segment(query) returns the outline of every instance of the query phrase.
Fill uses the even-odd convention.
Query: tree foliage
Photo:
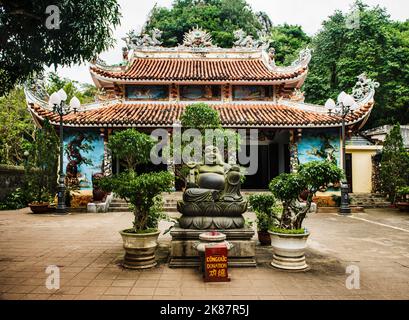
[[[259,14],[262,25],[257,16],[245,0],[175,0],[171,8],[157,7],[154,8],[146,25],[147,31],[157,28],[163,31],[163,45],[169,47],[173,47],[183,42],[183,35],[196,26],[200,27],[208,31],[212,36],[214,43],[221,47],[232,47],[234,41],[233,32],[238,29],[241,29],[257,38],[257,32],[262,30],[264,26],[269,23],[265,19],[265,15]]]
[[[25,99],[24,90],[20,87],[16,87],[7,94],[6,96],[0,97],[0,164],[21,165],[24,159],[23,155],[25,151],[29,149],[34,139],[34,135],[35,127],[30,115],[27,111],[27,107]]]
[[[15,84],[23,82],[32,75],[43,70],[44,65],[69,65],[93,59],[96,55],[112,46],[112,28],[120,23],[119,5],[116,0],[34,0],[30,1],[2,0],[0,4],[0,97],[13,88]],[[46,23],[53,12],[46,13],[47,6],[55,6],[59,11],[59,24],[57,28],[49,28]],[[50,22],[56,22],[55,19],[51,19]]]
[[[381,189],[388,197],[391,202],[395,202],[396,192],[400,187],[409,186],[409,153],[405,150],[401,133],[400,125],[396,124],[387,136],[385,140],[382,152],[382,157],[380,169],[380,175]]]
[[[356,80],[356,76],[364,72],[371,78],[379,82],[380,86],[376,94],[376,106],[366,126],[370,127],[400,121],[405,123],[409,121],[409,66],[403,62],[409,60],[409,22],[393,22],[390,18],[385,9],[378,7],[369,7],[361,1],[356,1],[355,6],[359,13],[358,27],[351,27],[348,23],[351,13],[345,14],[340,11],[336,12],[323,22],[322,29],[312,40],[312,45],[314,52],[310,66],[310,71],[306,81],[305,88],[307,99],[312,102],[323,104],[330,97],[335,98],[340,92],[352,88]]]
[[[204,133],[204,129],[212,129],[221,128],[221,125],[219,113],[214,109],[204,103],[198,103],[187,106],[180,118],[182,126],[187,129],[191,128],[198,129]]]
[[[309,36],[303,31],[301,26],[284,24],[283,25],[273,26],[270,30],[270,34],[269,36],[271,41],[270,46],[275,49],[275,61],[277,65],[289,65],[298,58],[299,51],[304,48],[306,48],[311,40]]]
[[[27,189],[32,195],[32,199],[38,202],[47,201],[55,194],[57,183],[57,173],[59,149],[59,141],[54,128],[47,120],[44,120],[43,127],[35,130],[35,139],[29,150],[25,168],[26,169]]]
[[[120,160],[124,162],[128,171],[135,171],[138,165],[143,164],[149,163],[150,159],[150,152],[155,145],[155,141],[148,135],[132,128],[121,131],[115,132],[109,139],[108,143],[108,147]]]
[[[63,88],[67,95],[67,103],[75,96],[79,99],[82,104],[90,103],[95,101],[95,97],[98,92],[97,88],[94,85],[85,83],[80,83],[77,81],[66,78],[60,77],[56,72],[50,72],[47,76],[46,90],[49,95]]]

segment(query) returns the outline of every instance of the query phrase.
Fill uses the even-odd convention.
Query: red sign
[[[205,250],[204,273],[204,282],[227,282],[231,280],[228,277],[228,260],[227,253],[228,251],[226,245],[222,244],[221,245],[207,246]]]

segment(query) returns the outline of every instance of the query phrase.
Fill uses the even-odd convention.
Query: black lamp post
[[[60,89],[58,92],[54,92],[50,97],[49,101],[49,105],[52,106],[54,112],[58,113],[59,117],[59,132],[60,146],[59,175],[57,191],[58,191],[58,203],[56,209],[56,214],[61,215],[67,214],[65,202],[65,194],[66,190],[65,181],[65,176],[63,166],[63,116],[68,114],[72,112],[72,110],[75,114],[80,106],[80,101],[75,97],[71,98],[69,105],[65,103],[67,95],[63,89]]]
[[[345,124],[345,119],[348,114],[360,107],[356,102],[353,97],[349,95],[342,91],[337,98],[337,103],[332,99],[328,99],[325,105],[331,115],[332,111],[334,113],[341,116],[342,120],[342,150],[341,154],[344,174],[346,177],[346,157]],[[340,215],[351,215],[351,209],[349,205],[349,187],[346,178],[341,181],[341,196]]]

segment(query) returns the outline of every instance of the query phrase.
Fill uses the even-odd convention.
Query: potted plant
[[[258,240],[262,246],[267,245],[267,246],[271,245],[271,239],[268,230],[273,225],[275,220],[277,219],[274,211],[274,207],[276,202],[273,195],[269,194],[252,194],[249,198],[249,202],[252,208],[256,215],[257,219],[257,226]]]
[[[409,211],[409,186],[406,186],[398,188],[396,194],[397,194],[397,198],[396,207],[401,211]]]
[[[128,203],[134,215],[133,227],[120,231],[123,240],[123,244],[125,251],[123,266],[128,268],[137,269],[149,268],[156,265],[155,256],[155,252],[158,244],[157,240],[160,233],[158,229],[158,222],[162,218],[161,201],[159,197],[162,192],[170,192],[173,185],[174,178],[172,174],[166,171],[146,173],[138,175],[135,169],[137,165],[149,163],[149,159],[150,151],[155,142],[147,135],[139,132],[134,129],[127,129],[127,130],[116,133],[110,139],[108,144],[113,153],[125,162],[128,171],[109,177],[103,177],[99,179],[98,184],[101,189],[107,192],[113,192]]]
[[[43,213],[49,210],[50,199],[56,190],[58,155],[58,139],[52,127],[46,118],[41,129],[37,129],[35,133],[35,140],[27,153],[27,160],[25,164],[25,178],[27,183],[27,187],[31,194],[32,201],[28,204],[33,213]]]
[[[329,184],[339,181],[343,176],[343,171],[330,161],[313,161],[299,166],[297,172],[289,173],[283,173],[270,182],[269,187],[275,197],[281,201],[283,206],[281,215],[277,217],[278,221],[278,225],[270,228],[271,244],[273,248],[273,260],[270,265],[280,269],[293,270],[304,270],[308,268],[305,258],[305,254],[306,244],[309,234],[308,230],[302,226],[303,221],[310,209],[313,197],[320,188],[325,187]],[[305,202],[301,204],[300,197],[302,193],[307,196]]]
[[[100,188],[98,183],[100,179],[104,177],[104,174],[102,173],[94,173],[92,176],[92,184],[93,188],[92,193],[92,200],[93,202],[97,202],[104,201],[107,195],[107,193]]]

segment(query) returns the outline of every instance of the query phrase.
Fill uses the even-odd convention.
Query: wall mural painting
[[[233,96],[234,100],[261,100],[265,99],[266,94],[265,89],[263,86],[234,86],[233,89]]]
[[[126,89],[126,93],[127,97],[131,99],[142,100],[152,99],[153,100],[167,100],[169,97],[169,87],[164,85],[136,85],[134,86],[127,86]]]
[[[92,175],[103,171],[103,165],[104,147],[103,138],[96,132],[69,131],[65,133],[64,142],[64,166],[66,177],[66,182],[68,186],[82,190],[92,190]]]
[[[181,100],[220,100],[221,98],[221,91],[220,86],[212,85],[182,85],[184,86],[180,86],[180,96]]]
[[[340,149],[341,151],[340,142],[340,134],[339,130],[335,129],[331,129],[321,130],[313,129],[315,130],[303,130],[302,137],[300,142],[298,142],[298,155],[299,163],[301,164],[317,160],[327,160],[331,161],[340,166]],[[336,190],[340,186],[336,185],[338,186],[334,186],[329,190]]]

